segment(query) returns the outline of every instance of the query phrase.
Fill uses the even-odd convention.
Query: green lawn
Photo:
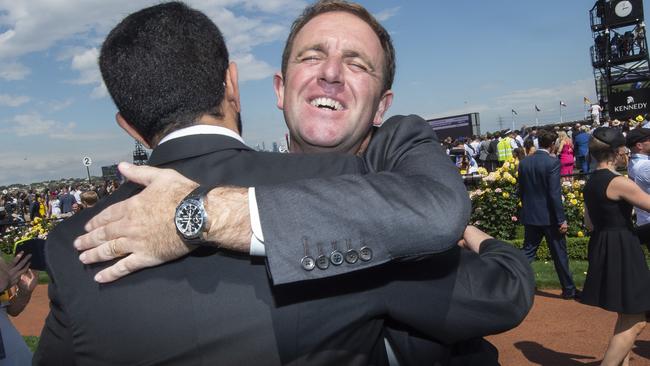
[[[23,337],[28,346],[32,351],[33,352],[35,351],[38,344],[39,338],[40,337],[34,336],[25,336]]]
[[[533,262],[532,266],[535,273],[536,284],[539,289],[560,289],[561,287],[552,261],[538,261]],[[570,260],[569,264],[575,284],[578,289],[582,289],[585,279],[588,266],[588,262],[586,261]]]

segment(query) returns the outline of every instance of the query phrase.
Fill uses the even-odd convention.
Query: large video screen
[[[447,137],[457,138],[460,137],[468,137],[473,134],[472,121],[472,114],[466,114],[464,115],[460,115],[427,120],[429,124],[436,133],[441,141],[442,140]]]

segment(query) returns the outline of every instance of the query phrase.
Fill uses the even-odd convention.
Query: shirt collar
[[[233,138],[245,144],[244,140],[238,134],[231,130],[220,126],[199,124],[179,129],[172,132],[167,135],[160,141],[158,145],[171,140],[178,138],[192,135],[209,134],[214,134],[226,136]]]
[[[637,153],[633,153],[632,155],[631,153],[631,158],[650,160],[650,156],[646,155],[647,154]]]

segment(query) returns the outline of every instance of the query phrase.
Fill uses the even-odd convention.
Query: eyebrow
[[[360,58],[368,67],[370,71],[375,72],[376,68],[373,62],[367,57],[363,54],[353,50],[343,50],[343,59],[354,58]],[[305,47],[297,52],[295,58],[299,58],[305,53],[309,51],[314,51],[322,53],[327,54],[326,47],[322,43],[318,43],[310,46]]]
[[[314,51],[324,53],[326,53],[325,48],[322,44],[316,44],[309,46],[305,47],[298,51],[295,57],[296,58],[298,58],[308,51]]]
[[[346,58],[358,58],[360,59],[366,64],[370,71],[374,72],[376,68],[375,67],[375,66],[371,60],[367,57],[365,55],[353,50],[347,50],[343,52],[343,57]]]

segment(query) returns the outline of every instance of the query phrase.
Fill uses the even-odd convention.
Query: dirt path
[[[565,300],[560,297],[560,290],[542,290],[537,292],[533,308],[522,324],[511,331],[487,338],[498,348],[500,361],[503,366],[535,365],[562,366],[585,365],[598,365],[606,349],[615,324],[616,314],[595,307],[584,305],[572,300]],[[650,327],[647,327],[637,340],[630,363],[633,366],[650,365]]]
[[[542,290],[537,293],[534,307],[524,322],[517,328],[508,332],[487,338],[500,350],[500,363],[504,366],[518,366],[533,365],[556,366],[597,365],[605,350],[617,315],[597,308],[584,305],[574,301],[563,300],[559,296],[559,290]],[[47,286],[41,284],[36,290],[29,305],[21,315],[12,320],[22,335],[39,335],[48,311]],[[637,340],[631,364],[633,366],[650,366],[650,325]]]

